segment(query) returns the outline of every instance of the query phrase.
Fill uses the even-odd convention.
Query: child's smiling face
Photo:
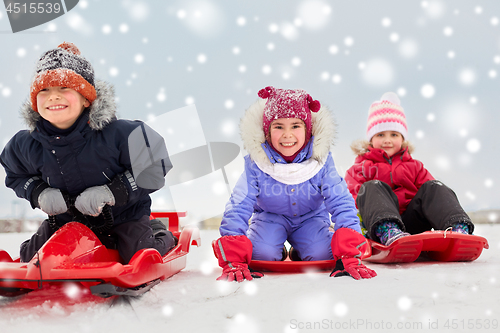
[[[89,106],[90,104],[81,94],[71,88],[63,87],[48,87],[40,91],[37,96],[37,105],[38,111],[43,118],[48,121],[54,126],[60,129],[66,129],[72,126],[84,110],[84,108]]]
[[[305,142],[306,130],[304,122],[300,119],[296,118],[280,118],[272,122],[270,126],[270,133],[271,143],[274,148],[284,156],[291,156],[301,149]]]
[[[399,132],[393,131],[384,131],[376,134],[372,137],[371,142],[374,148],[382,149],[386,152],[389,157],[391,157],[396,153],[400,151],[402,146],[403,140],[403,136]]]

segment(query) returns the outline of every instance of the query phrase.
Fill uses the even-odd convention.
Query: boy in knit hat
[[[367,232],[366,236],[387,245],[406,235],[420,233],[433,229],[472,234],[474,226],[471,220],[461,207],[455,193],[441,182],[434,179],[432,175],[424,168],[423,163],[412,158],[411,153],[413,149],[407,140],[408,134],[405,114],[398,97],[395,93],[390,92],[383,95],[380,101],[373,102],[369,110],[367,129],[367,141],[356,141],[351,147],[357,156],[354,165],[346,172],[346,181],[349,189],[355,200]]]
[[[287,253],[282,248],[286,240],[291,244],[300,260],[337,260],[337,265],[331,276],[349,275],[357,279],[375,277],[376,273],[362,264],[360,258],[368,244],[361,234],[355,205],[343,179],[337,173],[330,151],[335,136],[335,127],[332,114],[303,90],[288,90],[268,87],[259,91],[260,99],[247,110],[240,124],[241,133],[245,148],[249,154],[245,158],[245,170],[236,185],[224,213],[220,229],[221,237],[212,245],[223,271],[218,280],[235,280],[239,282],[263,275],[257,272],[250,272],[248,265],[252,259],[270,261],[283,260]],[[334,234],[329,229],[331,222],[335,223]]]
[[[78,221],[92,226],[105,226],[105,220],[101,213],[105,205],[111,206],[114,225],[99,229],[97,236],[107,243],[110,237],[115,240],[110,246],[115,245],[126,264],[139,249],[155,248],[163,255],[174,246],[175,241],[173,236],[160,221],[149,221],[151,200],[149,194],[163,186],[165,174],[171,167],[163,140],[159,135],[141,121],[117,120],[113,88],[106,83],[94,79],[94,72],[91,64],[82,56],[75,45],[66,42],[44,53],[38,61],[31,87],[29,99],[22,108],[22,114],[30,129],[18,132],[5,147],[0,157],[0,161],[6,171],[6,185],[14,190],[18,196],[29,201],[33,208],[39,208],[53,218],[43,221],[37,232],[20,246],[20,257],[23,262],[29,261],[38,250],[59,227],[70,221]],[[154,180],[149,179],[140,183],[153,186],[141,186],[133,173],[132,149],[128,145],[141,144],[129,140],[132,133],[144,133],[142,141],[163,143],[162,159],[150,164],[146,173],[153,176]]]

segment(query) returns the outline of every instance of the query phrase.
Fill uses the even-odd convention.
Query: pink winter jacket
[[[347,170],[345,178],[349,190],[356,201],[359,189],[364,182],[372,180],[379,180],[388,184],[396,194],[399,202],[399,212],[402,214],[421,186],[426,182],[435,178],[424,168],[423,163],[412,158],[410,154],[412,148],[404,147],[400,151],[389,158],[385,151],[371,147],[367,141],[363,141],[360,147],[352,146],[352,148],[358,155],[353,166]]]

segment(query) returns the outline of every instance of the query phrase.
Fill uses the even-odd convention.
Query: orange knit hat
[[[41,57],[37,63],[35,75],[32,81],[30,95],[31,105],[34,111],[38,112],[37,107],[37,94],[43,89],[50,87],[68,87],[78,92],[91,103],[96,99],[96,93],[94,79],[94,71],[90,62],[80,55],[79,49],[73,43],[64,42],[55,49],[45,52]]]

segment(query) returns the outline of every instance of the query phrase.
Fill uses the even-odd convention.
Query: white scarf
[[[310,179],[316,175],[322,168],[324,164],[319,162],[312,158],[300,163],[290,163],[284,164],[280,163],[270,164],[262,164],[255,161],[255,162],[259,169],[268,174],[274,179],[282,183],[289,185],[294,185],[302,183]]]

